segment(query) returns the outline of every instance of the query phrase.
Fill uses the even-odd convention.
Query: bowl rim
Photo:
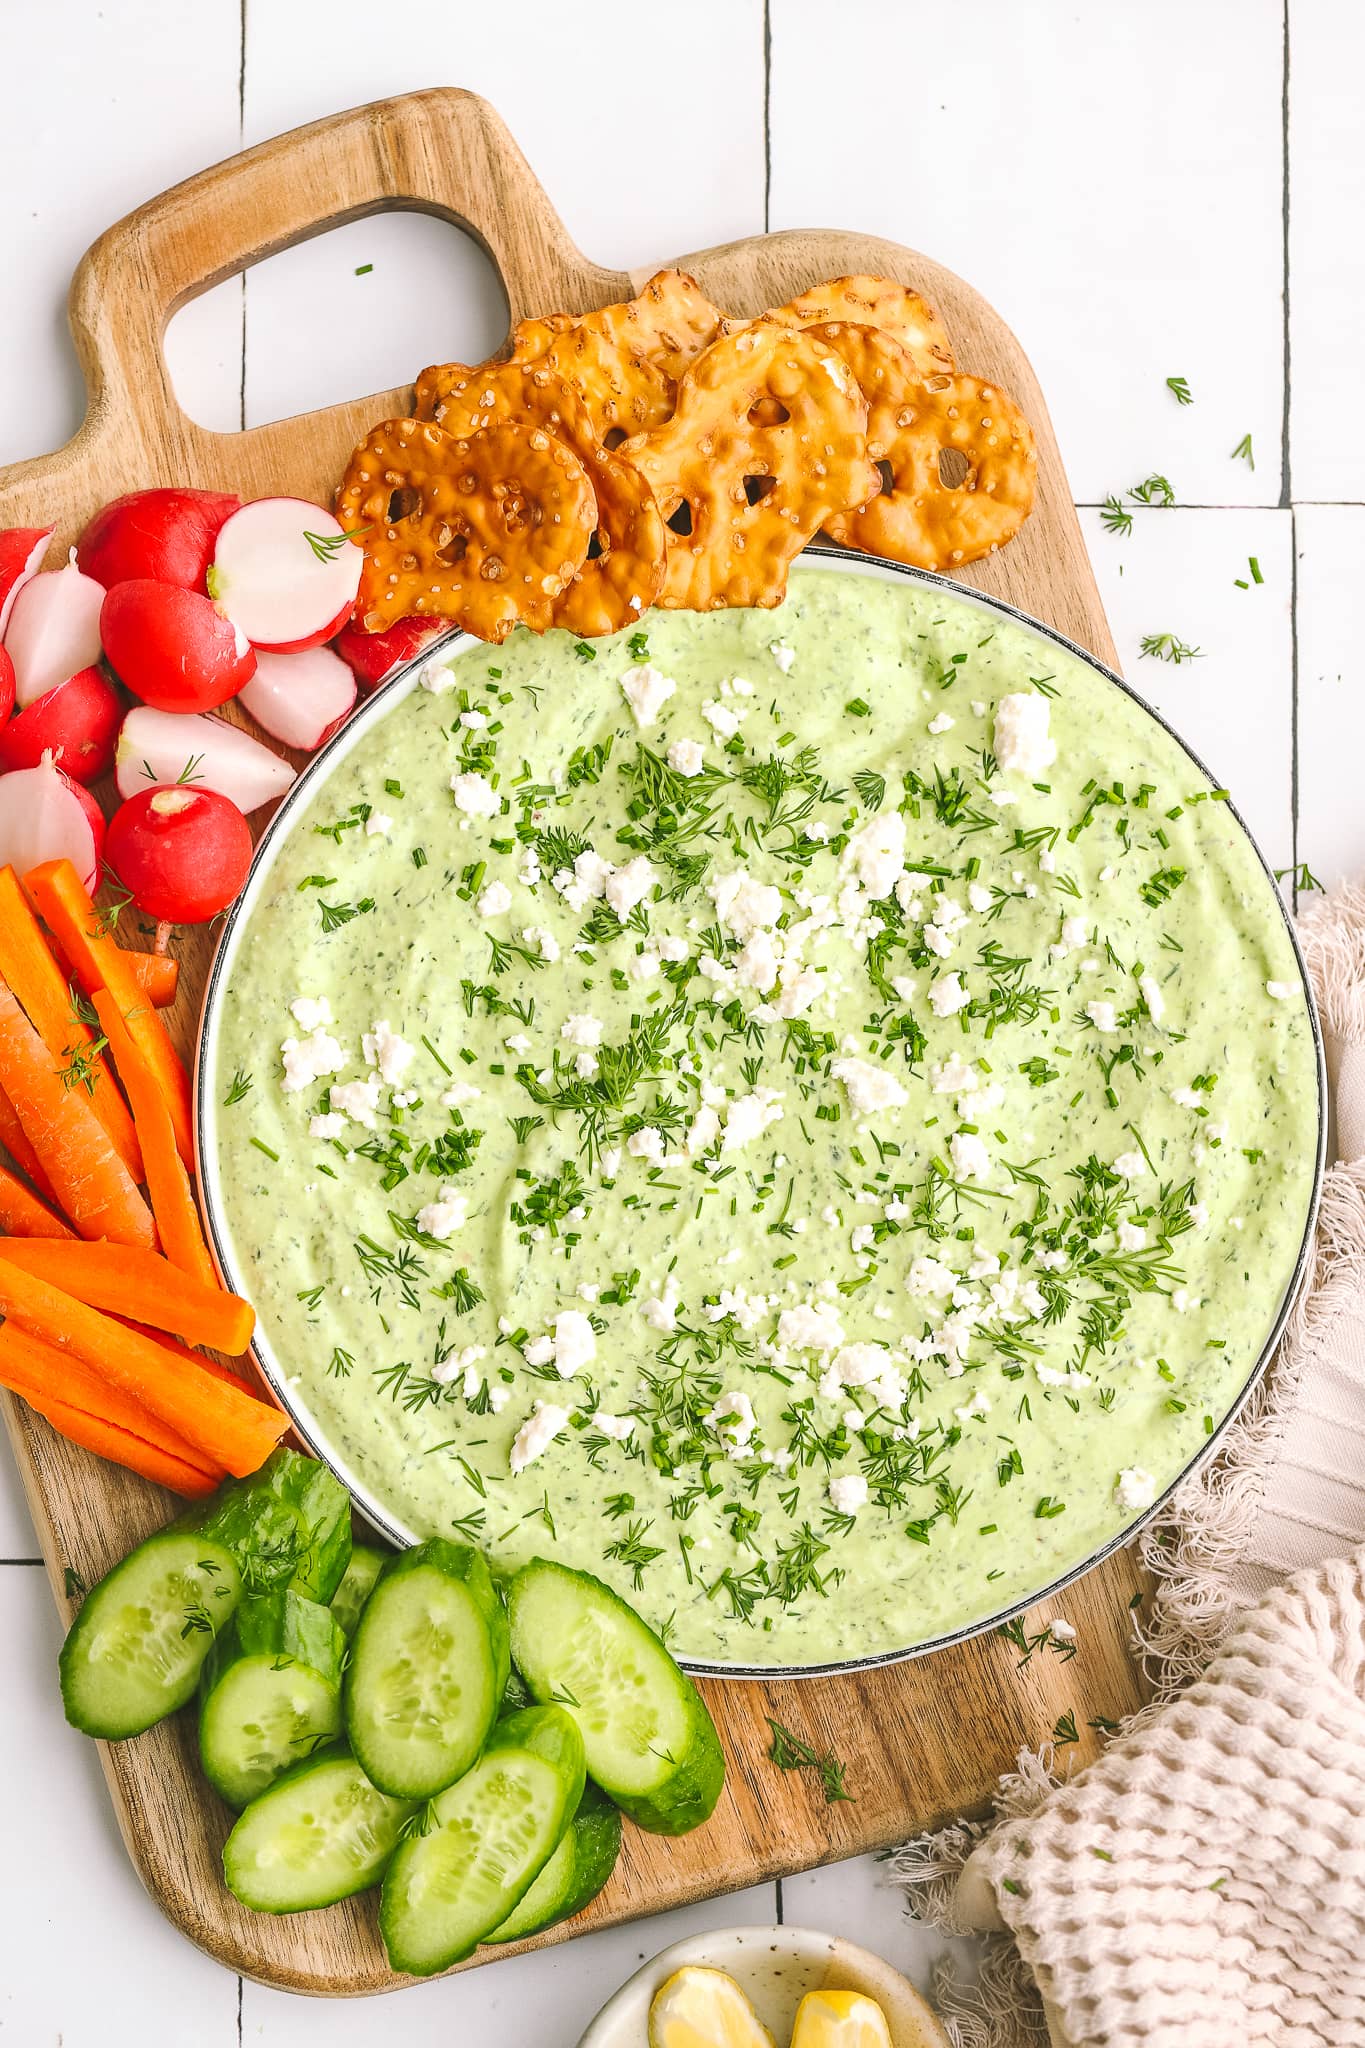
[[[796,1665],[758,1665],[679,1656],[683,1669],[706,1678],[769,1681],[861,1674],[926,1656],[998,1628],[1034,1606],[1053,1599],[1157,1520],[1177,1489],[1209,1463],[1265,1374],[1309,1270],[1325,1166],[1328,1118],[1327,1074],[1321,1021],[1297,931],[1272,869],[1232,798],[1225,803],[1262,870],[1291,943],[1308,1013],[1315,1057],[1317,1122],[1312,1180],[1298,1252],[1261,1350],[1241,1389],[1195,1453],[1146,1508],[1104,1544],[1023,1597],[924,1641],[863,1656]],[[295,818],[362,740],[417,688],[425,666],[486,644],[454,628],[388,676],[303,769],[261,834],[244,887],[226,916],[206,979],[197,1032],[193,1098],[196,1171],[209,1246],[224,1286],[243,1293],[222,1208],[216,1138],[218,1105],[212,1083],[224,993],[242,933]],[[1168,735],[1213,788],[1223,787],[1180,733],[1114,670],[1082,646],[1007,601],[936,573],[831,546],[806,547],[795,566],[815,565],[885,583],[907,582],[944,593],[996,618],[1004,617],[1052,644],[1115,686]],[[355,1476],[290,1384],[287,1373],[258,1324],[251,1355],[273,1396],[306,1446],[348,1489],[354,1506],[377,1533],[400,1550],[420,1539]]]

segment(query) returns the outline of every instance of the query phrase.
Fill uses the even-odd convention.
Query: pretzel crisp
[[[542,429],[500,424],[458,439],[431,422],[397,419],[374,429],[352,456],[338,496],[338,515],[347,529],[366,529],[358,618],[365,631],[383,631],[401,617],[416,614],[450,619],[481,639],[500,643],[518,622],[540,633],[552,623],[553,607],[583,564],[597,518],[593,489],[583,465],[570,449]]]
[[[882,492],[862,508],[835,514],[825,522],[830,537],[843,544],[932,570],[951,571],[992,552],[1011,540],[1032,508],[1038,459],[1031,429],[1012,401],[996,387],[961,374],[917,378],[909,355],[882,330],[834,323],[808,330],[838,352],[856,378],[869,404],[868,450],[884,476]],[[948,453],[958,480],[947,483],[940,460]]]
[[[877,328],[889,334],[910,356],[921,377],[955,370],[955,362],[948,338],[934,309],[917,293],[892,280],[869,276],[850,276],[837,279],[804,292],[767,316],[784,324],[807,327],[839,322]]]
[[[699,357],[678,386],[676,414],[665,426],[624,443],[621,454],[643,470],[669,526],[667,573],[658,602],[662,607],[706,610],[728,606],[774,606],[784,597],[788,565],[802,547],[834,514],[864,504],[878,489],[878,473],[866,454],[866,401],[840,357],[820,339],[765,319],[717,341]],[[773,422],[771,400],[782,417]]]
[[[523,320],[512,330],[509,361],[523,363],[532,361],[543,355],[557,335],[566,331],[575,324],[574,316],[562,312]]]
[[[634,623],[655,598],[664,578],[665,529],[651,490],[640,471],[600,448],[585,403],[540,360],[527,363],[510,362],[463,369],[454,364],[442,366],[440,395],[430,385],[433,420],[446,432],[462,438],[501,422],[539,426],[569,447],[585,467],[597,500],[597,522],[590,555],[554,607],[554,623],[581,637],[595,637]]]

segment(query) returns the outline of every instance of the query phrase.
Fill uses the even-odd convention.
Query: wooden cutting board
[[[374,422],[407,411],[410,392],[384,393],[237,434],[210,433],[179,410],[161,348],[165,325],[177,307],[239,269],[324,229],[392,206],[427,210],[472,232],[498,266],[513,322],[535,313],[584,310],[631,295],[647,276],[602,269],[577,251],[496,113],[476,96],[445,89],[374,103],[274,139],[177,187],[113,226],[86,255],[73,280],[69,318],[90,396],[85,423],[63,450],[0,470],[0,525],[58,524],[51,562],[101,503],[131,488],[178,483],[235,490],[244,498],[287,491],[329,503],[349,452]],[[1118,1552],[1067,1592],[1060,1608],[1079,1631],[1078,1655],[1037,1654],[1021,1669],[1018,1649],[996,1635],[856,1678],[705,1684],[730,1759],[727,1790],[710,1824],[677,1843],[627,1829],[623,1856],[609,1887],[587,1912],[543,1942],[890,1844],[986,1802],[998,1774],[1070,1713],[1081,1739],[1064,1753],[1078,1763],[1095,1752],[1094,1717],[1117,1717],[1139,1705],[1143,1683],[1127,1647],[1138,1574],[1131,1556]],[[1116,659],[1042,396],[1016,338],[974,290],[939,265],[891,242],[853,233],[794,230],[674,258],[717,304],[750,316],[823,279],[850,272],[888,273],[921,290],[939,309],[962,366],[1012,390],[1038,433],[1038,506],[1016,542],[963,578],[1044,619],[1112,665]],[[218,1857],[229,1820],[198,1774],[192,1719],[186,1715],[130,1743],[102,1748],[104,1767],[128,1850],[153,1899],[190,1938],[229,1967],[269,1984],[327,1996],[366,1993],[401,1985],[386,1967],[371,1898],[292,1920],[250,1915],[224,1891]],[[59,1607],[69,1616],[68,1567],[89,1584],[170,1513],[168,1496],[67,1444],[18,1401],[0,1396]],[[768,1758],[768,1715],[844,1760],[852,1800],[827,1807],[812,1773],[780,1773]],[[181,934],[182,990],[171,1020],[182,1051],[191,1058],[212,933]]]

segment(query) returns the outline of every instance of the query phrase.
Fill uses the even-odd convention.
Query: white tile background
[[[1365,535],[1365,457],[1353,430],[1365,288],[1365,130],[1358,115],[1365,15],[1334,0],[978,1],[952,35],[922,0],[690,0],[683,8],[601,0],[590,11],[530,0],[505,13],[418,0],[383,14],[367,0],[73,0],[10,12],[0,152],[0,462],[56,446],[78,423],[81,386],[60,311],[70,270],[93,235],[137,201],[233,149],[337,108],[421,84],[460,83],[498,105],[581,247],[624,268],[765,227],[862,226],[924,249],[973,279],[1017,328],[1047,392],[1126,671],[1229,785],[1277,868],[1305,859],[1326,882],[1365,864],[1365,700],[1354,642]],[[849,1932],[925,1978],[935,1944],[904,1925],[878,1865],[868,1858],[403,1994],[398,2003],[314,2004],[239,1984],[166,1928],[139,1890],[120,1847],[93,1750],[65,1730],[55,1706],[56,1624],[7,1452],[0,1455],[0,1733],[8,1854],[0,1858],[0,2048],[352,2048],[398,2029],[414,2048],[564,2048],[634,1963],[689,1928],[776,1916]],[[395,216],[356,224],[223,285],[173,321],[167,348],[186,409],[222,430],[402,381],[429,359],[478,356],[502,334],[501,297],[480,253],[440,223]],[[1137,512],[1129,539],[1104,532],[1097,506],[1156,470],[1172,481],[1177,507]],[[1179,668],[1139,657],[1140,640],[1167,631],[1204,650]],[[1187,376],[1196,403],[1178,408],[1163,380]],[[1250,432],[1255,469],[1230,453]],[[1253,554],[1265,583],[1241,590]]]

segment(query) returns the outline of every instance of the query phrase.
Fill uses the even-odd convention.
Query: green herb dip
[[[1115,1537],[1198,1451],[1246,1385],[1295,1267],[1310,1206],[1318,1116],[1315,1046],[1297,962],[1273,888],[1227,804],[1141,705],[1044,639],[935,589],[802,569],[782,610],[649,615],[638,633],[584,647],[555,632],[438,662],[361,737],[285,838],[235,944],[211,1079],[231,1263],[306,1422],[382,1509],[411,1531],[477,1540],[502,1570],[545,1551],[606,1578],[694,1660],[793,1666],[891,1652],[982,1619],[1041,1589]]]

